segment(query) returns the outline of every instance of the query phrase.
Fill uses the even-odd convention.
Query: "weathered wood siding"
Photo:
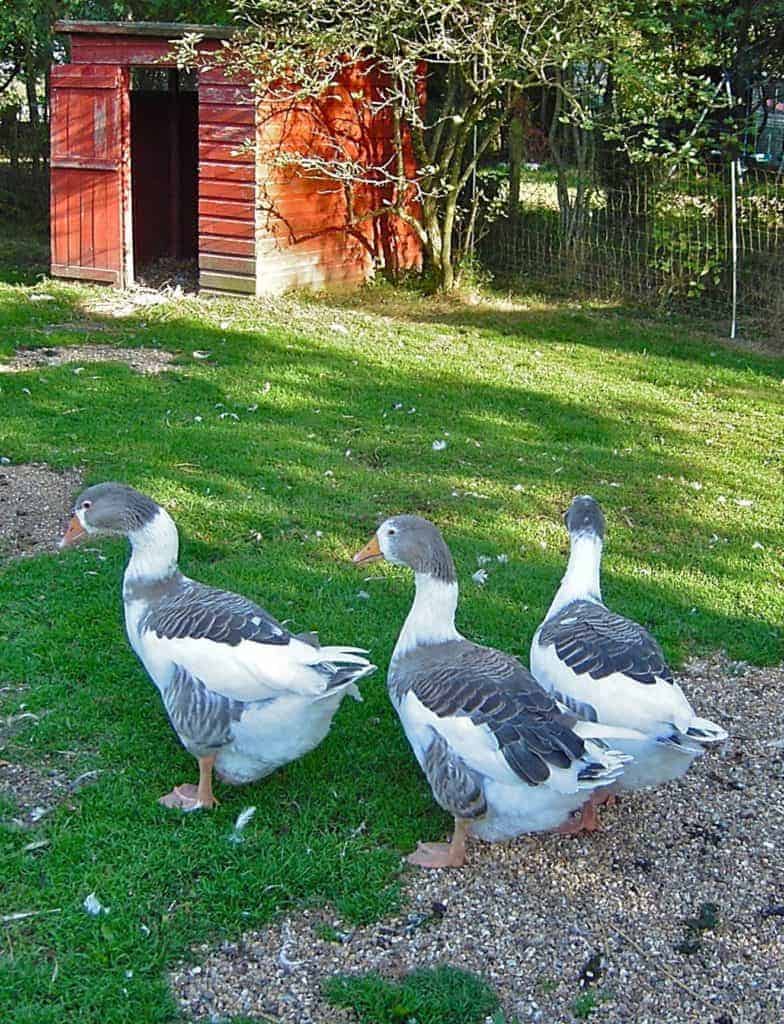
[[[126,72],[118,66],[102,67],[65,65],[52,69],[51,81],[52,124],[51,139],[51,267],[53,275],[123,284],[123,218],[122,209],[125,125]]]
[[[348,67],[327,94],[319,100],[262,102],[259,107],[257,180],[259,205],[256,285],[260,293],[303,287],[315,288],[358,285],[371,277],[377,264],[393,265],[398,269],[420,265],[421,248],[411,229],[396,217],[371,218],[366,215],[392,196],[391,186],[357,185],[347,187],[295,162],[280,166],[281,155],[340,159],[359,163],[370,170],[391,157],[391,122],[380,117],[368,118],[366,105],[354,101],[359,94],[370,100],[378,91],[378,81],[363,66]]]
[[[199,277],[201,287],[210,290],[255,294],[256,288],[256,251],[255,234],[256,200],[254,157],[255,103],[251,89],[228,80],[219,69],[201,71],[199,79]]]
[[[420,265],[421,248],[412,230],[395,217],[368,218],[368,212],[393,198],[392,187],[355,186],[350,189],[304,170],[295,159],[304,154],[333,155],[337,152],[370,168],[391,157],[391,125],[387,115],[368,116],[366,104],[355,102],[361,92],[367,100],[378,94],[378,81],[367,67],[348,67],[323,100],[299,104],[257,103],[249,88],[212,67],[200,71],[198,93],[198,253],[200,286],[209,290],[252,294],[298,287],[351,286],[369,279],[378,264],[402,268]],[[53,272],[124,284],[133,274],[132,218],[130,209],[129,68],[171,66],[171,39],[185,32],[186,26],[125,23],[61,22],[57,29],[70,35],[72,64],[55,70],[52,119],[52,212]],[[199,49],[211,53],[232,30],[206,27]],[[108,115],[113,141],[111,153],[99,153],[102,127]],[[295,155],[287,168],[279,166],[281,152]],[[93,151],[79,149],[92,131]],[[77,116],[84,125],[77,140],[73,129]]]

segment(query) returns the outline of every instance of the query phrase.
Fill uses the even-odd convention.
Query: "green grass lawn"
[[[574,493],[590,492],[603,502],[610,527],[603,585],[609,604],[651,626],[676,664],[693,652],[723,648],[733,657],[771,664],[783,655],[781,465],[784,442],[784,361],[747,354],[674,326],[636,320],[613,309],[501,302],[486,306],[450,305],[379,288],[346,300],[193,301],[143,309],[91,335],[46,326],[105,319],[84,307],[107,293],[43,281],[54,302],[30,302],[35,262],[0,283],[0,363],[18,347],[85,342],[166,348],[179,354],[175,369],[157,377],[140,376],[121,364],[91,364],[0,375],[0,456],[83,468],[86,482],[125,480],[167,505],[181,527],[183,569],[206,582],[246,592],[297,629],[318,629],[323,641],[367,645],[382,670],[363,684],[364,704],[345,703],[326,742],[306,759],[245,790],[217,789],[223,804],[213,813],[182,816],[157,806],[157,796],[194,776],[195,763],[177,744],[154,690],[124,639],[119,587],[126,554],[124,542],[104,542],[62,554],[6,563],[0,572],[0,686],[27,686],[0,692],[2,716],[30,710],[0,756],[77,775],[98,769],[97,779],[31,829],[0,828],[2,913],[59,910],[1,926],[0,1019],[21,1024],[157,1022],[176,1020],[164,969],[196,942],[235,936],[296,905],[332,903],[344,917],[371,921],[395,906],[400,884],[400,853],[448,828],[448,820],[434,807],[386,697],[383,673],[413,592],[410,577],[386,565],[359,572],[348,560],[386,514],[417,511],[439,522],[455,555],[464,591],[458,624],[470,637],[526,656],[531,637],[563,572],[567,545],[560,515]],[[233,819],[249,803],[258,807],[241,845],[229,842]],[[493,556],[484,589],[471,581],[479,555]],[[81,903],[94,890],[110,914],[89,917]]]

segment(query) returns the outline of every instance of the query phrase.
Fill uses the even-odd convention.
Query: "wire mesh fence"
[[[493,203],[497,217],[488,222],[477,246],[477,256],[499,281],[531,284],[603,299],[616,299],[661,310],[694,314],[729,333],[733,317],[733,287],[735,291],[738,334],[768,337],[784,345],[784,297],[779,280],[784,258],[784,174],[744,164],[733,166],[717,162],[713,167],[688,167],[674,173],[634,167],[623,182],[603,182],[601,172],[560,171],[530,164],[521,175],[519,203],[509,201],[508,178],[502,179]]]

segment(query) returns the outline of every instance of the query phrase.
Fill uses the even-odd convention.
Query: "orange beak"
[[[71,519],[68,527],[64,535],[61,539],[58,546],[62,548],[68,547],[73,545],[87,535],[78,518],[74,515]]]
[[[383,559],[384,555],[381,551],[376,534],[374,535],[368,543],[358,552],[353,557],[352,561],[356,564],[360,565]]]

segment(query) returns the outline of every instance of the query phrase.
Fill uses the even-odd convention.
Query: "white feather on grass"
[[[107,914],[109,913],[109,908],[104,906],[93,891],[83,900],[83,906],[86,912],[92,916],[98,916],[102,913]]]
[[[231,842],[238,843],[242,842],[243,838],[241,834],[244,829],[256,813],[256,806],[249,806],[242,810],[236,819],[233,830],[229,838]]]

